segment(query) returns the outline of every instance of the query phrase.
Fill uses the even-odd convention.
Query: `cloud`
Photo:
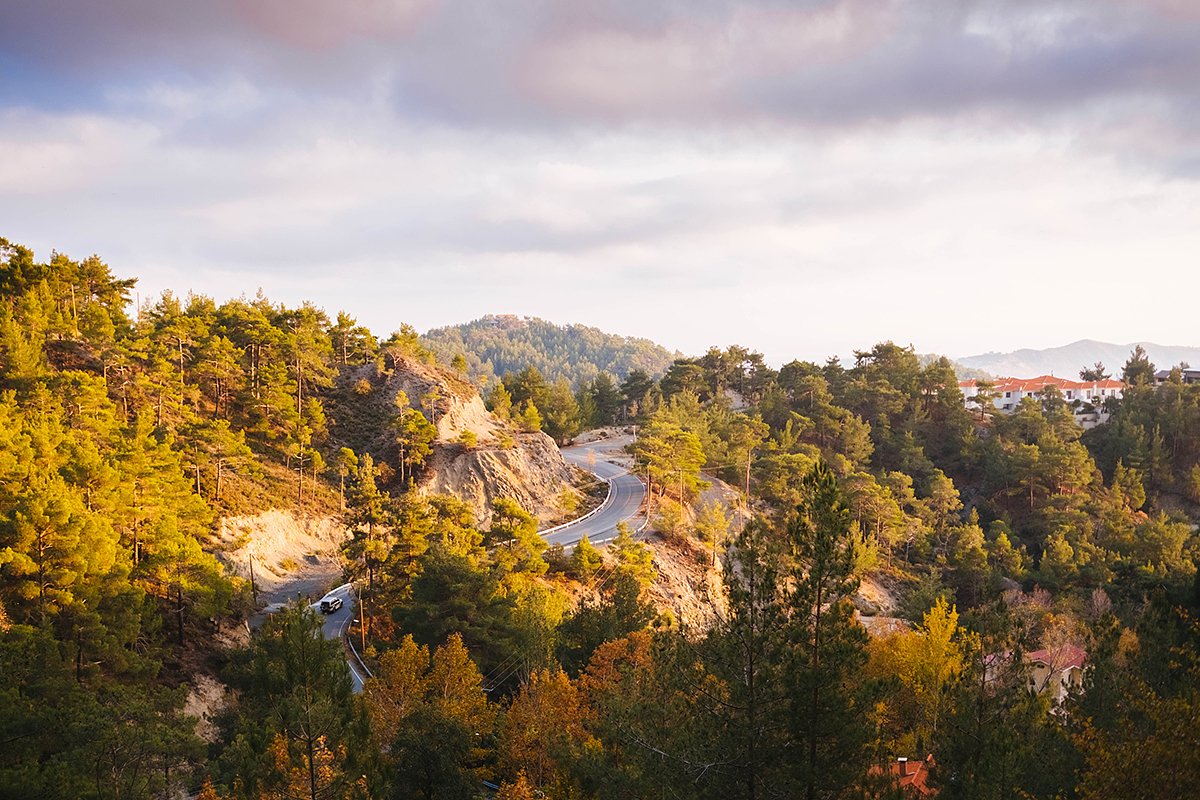
[[[143,275],[143,291],[195,289],[222,297],[265,288],[275,298],[350,309],[383,332],[405,320],[424,328],[498,310],[528,313],[649,336],[688,351],[738,340],[779,359],[842,353],[887,337],[953,353],[1081,338],[1187,340],[1186,319],[1132,310],[1166,286],[1184,297],[1200,288],[1187,256],[1200,246],[1194,224],[1200,169],[1200,15],[1192,3],[1169,0],[613,0],[609,2],[373,0],[344,4],[259,0],[182,3],[141,0],[9,0],[0,10],[0,236],[77,255],[99,252],[121,273]]]
[[[397,126],[385,117],[295,120],[294,138],[239,150],[212,143],[182,143],[140,120],[114,120],[95,114],[11,112],[0,118],[0,149],[18,156],[0,165],[0,211],[9,237],[47,253],[51,247],[79,256],[98,251],[121,273],[143,275],[143,292],[192,289],[224,298],[263,287],[274,299],[348,309],[383,333],[406,321],[424,328],[498,311],[533,314],[649,336],[689,352],[735,341],[763,350],[775,360],[843,353],[887,337],[953,353],[1059,340],[1081,324],[1099,339],[1119,323],[1123,339],[1188,340],[1187,319],[1152,313],[1162,285],[1185,296],[1200,288],[1188,258],[1200,245],[1192,211],[1200,201],[1200,187],[1076,149],[1070,135],[991,135],[918,122],[886,131],[864,130],[831,139],[800,139],[778,129],[740,138],[707,133],[578,137],[420,125]],[[168,102],[190,114],[191,99]]]
[[[1182,0],[814,0],[806,2],[622,2],[497,4],[480,0],[359,0],[334,5],[316,0],[224,0],[212,4],[124,0],[102,4],[78,0],[14,0],[0,14],[0,42],[13,76],[32,69],[62,77],[63,83],[135,83],[148,72],[205,82],[235,73],[251,83],[286,92],[370,92],[389,85],[398,113],[450,121],[526,125],[652,121],[725,124],[767,119],[802,124],[822,124],[973,111],[989,107],[1039,110],[1140,93],[1195,103],[1200,13]]]

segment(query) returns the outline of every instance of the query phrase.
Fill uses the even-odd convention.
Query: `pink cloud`
[[[518,62],[517,76],[523,91],[537,102],[605,117],[638,113],[671,116],[738,107],[740,86],[808,67],[849,62],[893,36],[900,26],[894,1],[840,2],[813,8],[740,6],[718,19],[675,18],[659,26],[636,28],[629,26],[579,24],[560,27],[533,44]]]
[[[1124,0],[1125,3],[1139,9],[1143,10],[1148,7],[1164,17],[1192,21],[1200,20],[1200,4],[1193,0]]]
[[[344,0],[334,3],[322,0],[228,0],[225,7],[231,16],[242,21],[250,30],[287,45],[316,50],[334,49],[356,39],[370,39],[393,41],[409,38],[440,0]]]

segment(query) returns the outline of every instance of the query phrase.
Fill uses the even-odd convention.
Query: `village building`
[[[1064,644],[1059,646],[1030,652],[1025,655],[1025,660],[1030,666],[1029,682],[1031,687],[1035,692],[1048,694],[1056,705],[1064,701],[1070,692],[1082,685],[1084,668],[1087,658],[1086,650],[1071,644]]]
[[[870,774],[877,778],[885,774],[889,775],[892,786],[899,788],[902,795],[906,797],[917,798],[933,797],[937,795],[937,789],[930,785],[930,771],[935,766],[933,756],[929,755],[924,760],[899,757],[885,767],[877,766],[871,768]]]
[[[1181,367],[1176,368],[1179,372],[1179,380],[1184,384],[1195,384],[1200,383],[1200,370]],[[1161,385],[1171,380],[1173,369],[1157,370],[1154,376],[1156,385]]]
[[[996,411],[1006,414],[1012,413],[1026,396],[1040,400],[1047,387],[1055,387],[1061,394],[1063,399],[1074,412],[1075,420],[1081,427],[1088,429],[1108,421],[1110,414],[1105,402],[1112,398],[1121,398],[1125,384],[1119,380],[1076,381],[1048,375],[1032,378],[998,378],[990,383],[992,404]],[[974,380],[959,381],[959,388],[963,395],[965,407],[976,410],[984,400],[977,399],[985,382]]]
[[[1087,651],[1069,642],[1022,654],[1026,678],[1030,691],[1049,696],[1055,708],[1059,708],[1072,691],[1082,686],[1088,656]],[[1011,668],[1012,654],[1009,650],[988,655],[985,660],[985,682],[991,683],[999,678],[1003,672]]]

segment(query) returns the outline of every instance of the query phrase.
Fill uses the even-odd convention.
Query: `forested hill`
[[[620,384],[605,371],[572,390],[562,372],[549,384],[534,365],[505,364],[486,416],[466,380],[462,352],[444,368],[407,327],[382,342],[347,314],[273,304],[263,297],[225,301],[166,294],[128,314],[133,280],[116,277],[99,258],[35,260],[32,251],[0,239],[0,730],[0,798],[261,800],[477,797],[484,782],[500,785],[496,798],[897,798],[896,756],[914,757],[942,798],[1132,798],[1129,765],[1150,765],[1157,797],[1194,797],[1200,769],[1194,750],[1200,707],[1200,385],[1154,381],[1155,365],[1138,349],[1120,371],[1127,388],[1104,425],[1082,432],[1068,399],[1050,390],[1002,415],[988,401],[965,405],[952,365],[886,341],[856,353],[853,363],[790,361],[777,370],[740,345],[674,360],[657,381],[636,361]],[[493,465],[511,464],[524,438],[569,440],[582,426],[637,424],[627,453],[647,485],[647,527],[624,527],[603,550],[582,538],[570,553],[548,545],[517,492],[492,493],[487,527],[466,503],[420,485],[435,462],[491,451]],[[356,639],[374,676],[353,696],[342,643],[322,637],[319,615],[298,601],[237,642],[256,592],[219,562],[218,518],[281,506],[340,517],[348,534],[340,555],[357,600],[336,625]],[[542,367],[588,357],[569,328]],[[537,493],[568,516],[579,499],[550,485]],[[707,618],[655,600],[687,597],[714,610]],[[221,702],[193,706],[201,680]],[[1057,664],[1058,684],[1038,671]]]
[[[961,380],[993,380],[995,375],[983,369],[967,366],[958,361],[947,359],[957,377]],[[918,359],[922,367],[927,367],[946,357],[936,354],[919,354]]]
[[[592,380],[601,372],[606,372],[623,381],[631,371],[640,370],[654,377],[660,376],[679,355],[647,339],[621,336],[583,325],[558,325],[541,319],[506,315],[489,315],[472,322],[430,330],[421,341],[446,363],[459,353],[466,358],[471,376],[482,384],[494,383],[495,379],[531,366],[552,382],[561,377],[574,387]]]

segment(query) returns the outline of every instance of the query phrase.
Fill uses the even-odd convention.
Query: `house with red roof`
[[[1029,680],[1031,688],[1040,693],[1048,693],[1056,704],[1064,701],[1071,690],[1082,685],[1084,668],[1087,658],[1087,652],[1078,646],[1071,644],[1063,644],[1050,648],[1046,648],[1025,654],[1025,660],[1030,666]]]
[[[1029,397],[1040,400],[1047,388],[1052,387],[1058,390],[1069,407],[1073,409],[1076,422],[1086,429],[1107,422],[1109,414],[1105,404],[1108,399],[1122,397],[1125,383],[1117,380],[1075,381],[1050,375],[1044,375],[1033,378],[998,378],[992,382],[990,391],[992,404],[996,411],[1007,414],[1013,412],[1024,398]],[[959,381],[959,388],[962,393],[967,408],[977,408],[986,401],[980,397],[983,382],[975,380]]]
[[[936,765],[932,755],[928,755],[924,760],[900,757],[891,762],[887,767],[875,766],[871,768],[870,773],[877,780],[886,773],[890,777],[892,786],[899,788],[904,796],[915,798],[933,797],[937,795],[937,789],[930,785],[930,771]]]

